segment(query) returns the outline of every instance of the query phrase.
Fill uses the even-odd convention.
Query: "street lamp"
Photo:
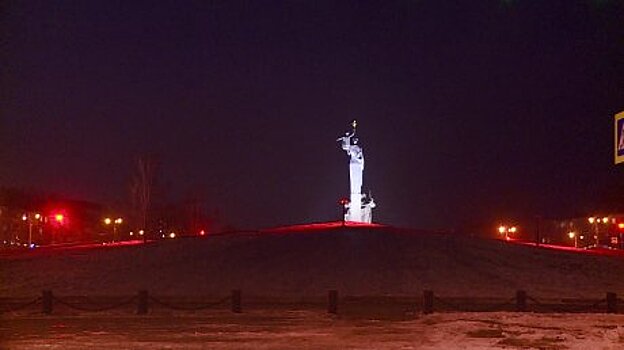
[[[618,228],[619,243],[619,247],[620,249],[624,249],[624,243],[623,239],[624,233],[623,235],[624,227],[624,223],[622,222],[621,222],[617,224]]]
[[[62,224],[65,218],[66,217],[62,214],[58,213],[57,215],[56,213],[54,217],[55,219],[58,224]]]
[[[505,235],[505,239],[509,239],[508,238],[507,234],[508,230],[506,226],[501,225],[501,226],[498,227],[498,230],[499,234],[503,235],[503,234]]]
[[[22,216],[22,220],[26,222],[28,222],[28,248],[32,247],[32,233],[33,225],[37,222],[41,220],[41,215],[38,213],[24,213]]]
[[[569,232],[568,231],[568,235],[570,239],[574,239],[574,247],[577,248],[578,248],[578,237],[575,232],[571,232],[573,231]]]
[[[594,226],[594,233],[595,247],[598,248],[599,246],[599,231],[598,224],[601,223],[606,224],[609,222],[609,218],[606,216],[601,218],[597,218],[593,216],[592,216],[588,218],[588,222]]]
[[[123,219],[121,218],[112,219],[108,217],[103,220],[103,221],[106,226],[107,224],[107,226],[112,224],[113,234],[112,240],[114,243],[117,235],[117,226],[123,223]]]
[[[599,217],[597,220],[594,216],[592,216],[588,218],[588,222],[594,227],[594,231],[595,247],[598,248],[598,225],[597,225],[600,221]]]
[[[504,233],[505,237],[505,240],[509,240],[510,239],[509,234],[512,233],[516,233],[518,229],[516,226],[508,226],[502,225],[498,227],[498,231],[502,236]]]

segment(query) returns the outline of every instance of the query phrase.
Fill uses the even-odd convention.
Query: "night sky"
[[[613,115],[624,109],[624,1],[519,1],[454,1],[432,0],[376,1],[227,1],[6,1],[1,5],[0,186],[24,187],[115,206],[125,203],[135,160],[140,154],[153,154],[160,160],[160,180],[170,198],[179,199],[190,193],[203,193],[209,208],[218,208],[226,220],[239,227],[255,227],[337,219],[339,198],[349,194],[347,157],[335,141],[355,117],[366,160],[363,189],[371,190],[378,204],[374,219],[385,223],[422,228],[449,228],[495,218],[538,215],[553,217],[591,213],[595,209],[623,210],[624,170],[613,165],[612,134]]]

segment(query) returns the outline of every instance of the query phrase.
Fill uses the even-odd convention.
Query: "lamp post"
[[[123,223],[123,219],[119,217],[120,218],[112,219],[108,217],[103,220],[105,225],[107,225],[107,226],[112,224],[113,235],[112,236],[112,240],[114,243],[117,235],[117,226]]]
[[[572,232],[568,232],[568,236],[570,239],[574,239],[574,247],[577,248],[578,248],[578,237],[575,232],[571,231]]]
[[[516,226],[509,226],[501,225],[498,227],[498,231],[502,236],[504,233],[505,240],[509,240],[510,239],[509,234],[512,233],[516,233],[518,229],[517,228]]]
[[[588,222],[592,225],[594,226],[594,231],[595,247],[598,248],[599,246],[599,231],[598,224],[602,222],[604,225],[608,224],[609,220],[610,219],[606,216],[602,218],[592,216],[588,218]]]
[[[598,234],[597,221],[595,217],[594,216],[590,216],[588,219],[589,224],[594,227],[594,238],[596,241],[596,247],[598,246],[597,241]]]
[[[42,217],[39,213],[26,213],[22,215],[22,220],[28,223],[28,248],[32,247],[32,231],[34,223],[40,221]]]
[[[535,216],[536,220],[536,246],[539,246],[540,244],[540,216]]]

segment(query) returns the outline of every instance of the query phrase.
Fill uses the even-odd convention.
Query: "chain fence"
[[[181,304],[177,305],[171,304],[173,303],[166,302],[161,299],[156,298],[150,295],[149,300],[158,305],[162,306],[168,309],[179,311],[196,311],[203,310],[216,307],[227,302],[231,300],[231,296],[228,296],[213,302],[196,305],[188,306],[181,305]]]
[[[426,314],[437,312],[498,312],[502,311],[517,312],[572,313],[618,313],[618,305],[623,305],[624,301],[614,293],[606,293],[606,298],[596,299],[539,299],[519,289],[514,298],[475,298],[443,297],[435,296],[433,291],[424,291],[422,299],[413,297],[376,297],[358,298],[346,296],[339,298],[337,290],[330,290],[326,300],[327,312],[337,314],[339,309],[346,313],[350,310],[356,310],[358,304],[368,309],[377,311],[409,305],[411,310],[420,310]],[[136,314],[145,315],[151,310],[160,309],[191,312],[216,308],[229,302],[233,313],[242,313],[242,294],[240,290],[232,290],[232,294],[212,301],[200,298],[180,297],[154,297],[144,290],[133,296],[90,298],[83,296],[67,296],[61,297],[53,295],[52,291],[45,290],[40,297],[28,300],[16,298],[0,298],[0,314],[23,311],[40,304],[43,314],[52,314],[53,306],[57,305],[83,312],[102,312],[136,306]],[[263,308],[279,309],[283,298],[271,298],[261,302]],[[318,307],[318,303],[300,305],[295,302],[295,307]],[[258,307],[254,302],[254,298],[249,298],[245,303]]]
[[[578,302],[582,302],[584,300],[579,300],[576,304],[566,303],[559,303],[555,304],[551,303],[543,302],[533,297],[527,295],[527,300],[531,301],[536,307],[534,311],[548,312],[559,313],[582,313],[601,312],[605,308],[598,308],[603,305],[606,305],[607,301],[605,298],[597,300],[590,304],[584,303],[578,304]]]
[[[467,303],[458,303],[454,302],[449,298],[434,297],[434,301],[439,304],[443,306],[445,310],[459,312],[486,312],[509,311],[515,311],[516,303],[516,299],[512,298],[496,303],[471,302]]]
[[[3,308],[0,308],[0,314],[12,312],[21,311],[30,307],[36,305],[40,303],[42,299],[41,297],[38,297],[33,300],[28,301],[15,304],[16,303],[3,303]]]
[[[54,296],[53,299],[56,303],[78,311],[89,312],[99,312],[108,311],[128,306],[134,304],[137,299],[137,296],[133,296],[125,299],[121,301],[110,305],[99,307],[88,307],[82,306],[86,303],[71,303],[68,299],[70,298],[61,298]],[[95,303],[94,301],[90,300],[89,303]]]

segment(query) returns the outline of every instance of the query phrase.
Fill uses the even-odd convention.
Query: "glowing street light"
[[[603,224],[607,224],[608,222],[608,217],[597,218],[593,216],[592,216],[588,218],[588,222],[594,226],[594,231],[595,247],[598,248],[599,244],[599,231],[598,224],[602,222]]]
[[[123,219],[121,218],[112,219],[108,217],[103,220],[103,221],[105,225],[111,225],[112,223],[113,234],[112,241],[114,242],[116,238],[117,234],[117,226],[123,223]]]
[[[624,222],[621,222],[617,224],[618,228],[618,232],[619,240],[618,239],[620,249],[624,249]]]
[[[32,243],[32,231],[34,223],[35,223],[41,220],[41,215],[38,213],[24,213],[21,218],[24,222],[28,221],[28,246],[29,248],[33,246]]]
[[[498,227],[498,231],[502,236],[503,234],[505,235],[505,239],[508,240],[510,239],[509,234],[512,233],[516,233],[518,230],[519,229],[515,226],[508,226],[502,225]]]
[[[56,213],[54,217],[57,223],[61,224],[63,223],[65,218],[63,214],[58,213],[57,215]]]
[[[578,248],[578,237],[576,233],[572,231],[570,232],[568,232],[568,236],[570,239],[574,239],[574,247],[577,248]]]

